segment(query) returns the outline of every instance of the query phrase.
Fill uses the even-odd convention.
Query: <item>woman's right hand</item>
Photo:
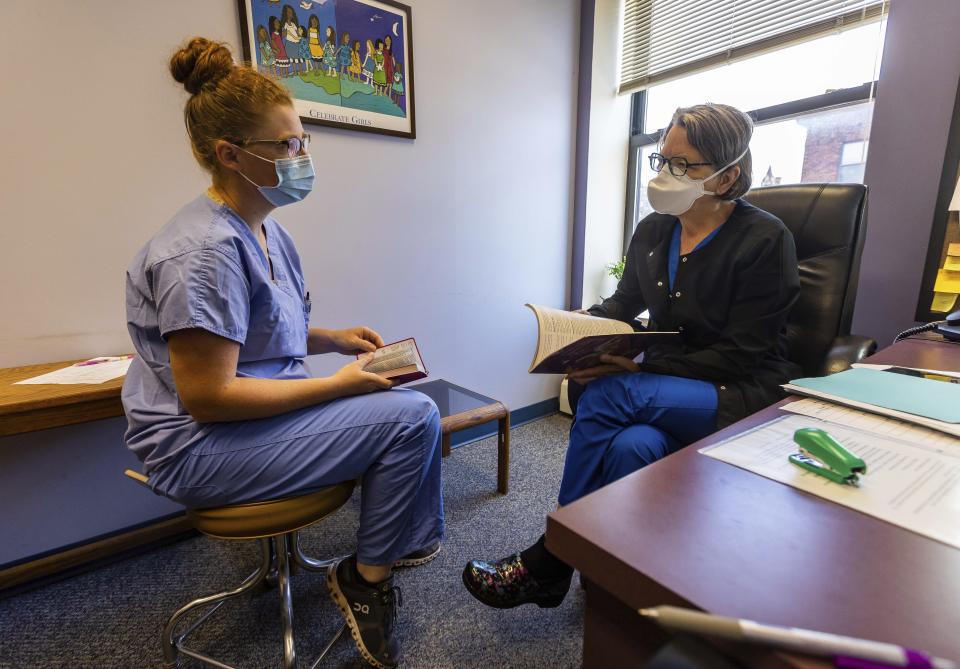
[[[378,390],[388,389],[394,386],[393,382],[378,375],[362,370],[367,361],[357,360],[346,365],[337,371],[332,378],[343,396],[364,394]]]
[[[589,368],[573,371],[567,375],[569,379],[581,384],[585,385],[601,377],[613,374],[634,373],[641,371],[639,365],[631,359],[625,357],[605,354],[600,356],[600,361],[605,364]]]

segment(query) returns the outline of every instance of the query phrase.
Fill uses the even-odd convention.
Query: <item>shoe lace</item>
[[[379,592],[381,604],[391,607],[391,617],[396,621],[399,617],[399,609],[402,605],[402,594],[401,589],[397,586],[392,586],[383,589]]]

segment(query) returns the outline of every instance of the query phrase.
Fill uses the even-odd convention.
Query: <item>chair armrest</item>
[[[828,375],[849,369],[851,365],[874,353],[877,349],[877,343],[873,338],[855,335],[846,335],[835,338],[826,356],[823,369],[821,375]]]

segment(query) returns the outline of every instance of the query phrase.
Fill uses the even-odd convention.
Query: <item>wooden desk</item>
[[[697,453],[699,449],[783,414],[775,405],[549,515],[546,541],[549,549],[581,571],[586,583],[587,606],[584,633],[584,667],[637,666],[667,638],[663,631],[637,616],[636,608],[666,604],[686,606],[713,613],[897,643],[960,660],[960,550]],[[924,340],[905,340],[871,357],[869,362],[960,371],[960,346]],[[829,663],[797,655],[733,645],[724,646],[752,667],[830,667]]]
[[[0,437],[122,416],[123,412],[120,396],[123,378],[114,379],[101,384],[41,385],[13,385],[18,381],[61,369],[80,360],[59,362],[0,369]],[[172,536],[192,531],[192,527],[183,514],[106,538],[9,567],[0,570],[0,591],[8,588],[75,567]],[[122,470],[117,469],[118,482],[124,479]],[[117,449],[125,448],[122,443],[117,443]]]

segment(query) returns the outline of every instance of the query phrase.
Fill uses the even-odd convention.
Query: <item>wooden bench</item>
[[[99,384],[82,384],[61,385],[45,384],[13,385],[17,382],[69,366],[80,360],[64,361],[0,369],[0,437],[28,433],[47,429],[124,416],[120,396],[123,381],[122,377]],[[173,536],[191,532],[192,527],[183,514],[102,539],[25,562],[0,570],[0,590],[15,586]],[[118,443],[117,448],[122,449],[123,445]]]
[[[0,437],[124,415],[119,393],[123,382],[122,377],[99,384],[54,385],[50,384],[31,385],[13,385],[20,381],[70,366],[80,360],[56,362],[0,369]]]
[[[98,384],[82,384],[61,385],[47,384],[13,385],[19,381],[64,368],[80,360],[58,362],[0,369],[0,437],[124,416],[120,396],[123,377]],[[192,532],[192,527],[183,513],[173,517],[48,555],[0,569],[0,591],[9,588],[174,536]],[[441,409],[443,434],[443,456],[450,455],[451,434],[493,420],[498,421],[497,439],[498,455],[497,488],[502,495],[508,493],[510,413],[504,404],[441,379],[412,387],[430,395]]]

